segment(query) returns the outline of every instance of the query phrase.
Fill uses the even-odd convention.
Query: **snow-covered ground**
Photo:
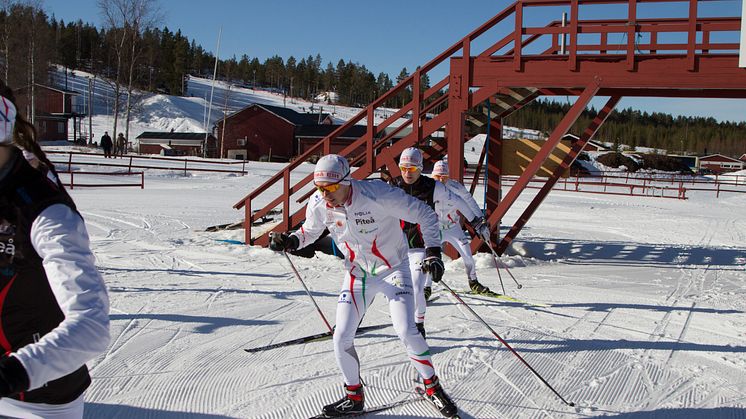
[[[464,300],[532,365],[565,398],[578,404],[575,409],[564,405],[450,295],[443,291],[427,312],[428,338],[439,375],[466,418],[578,418],[604,415],[635,418],[746,418],[746,245],[745,194],[726,194],[717,199],[710,193],[691,193],[688,200],[588,195],[556,191],[549,196],[502,259],[523,287],[519,291],[503,269],[502,276],[508,294],[523,300],[551,305],[546,307],[469,297]],[[111,299],[112,343],[107,352],[90,363],[94,383],[87,394],[86,418],[306,418],[341,395],[341,376],[335,364],[331,340],[249,354],[241,350],[325,331],[325,326],[285,260],[267,249],[230,243],[244,239],[240,230],[206,233],[204,228],[242,219],[232,205],[278,170],[281,164],[249,163],[250,175],[146,171],[145,188],[77,188],[71,192],[86,220],[98,266],[107,282]],[[369,405],[412,396],[413,369],[391,327],[356,338]],[[292,258],[327,318],[332,322],[343,270],[339,259],[321,254],[311,259]],[[414,418],[439,417],[429,405],[419,402],[375,415],[382,417]],[[493,289],[501,289],[491,256],[476,255],[479,279]],[[463,263],[449,260],[444,281],[458,290],[467,286]],[[363,325],[390,322],[385,303],[381,297],[373,303]],[[504,219],[511,225],[534,193],[528,190]]]
[[[519,291],[504,270],[500,270],[508,295],[549,307],[479,298],[463,298],[565,398],[578,404],[574,409],[565,405],[444,290],[428,310],[428,338],[439,375],[466,418],[576,418],[606,416],[633,418],[746,418],[746,220],[743,216],[746,194],[689,191],[686,200],[582,194],[554,190],[537,211],[502,259],[523,287]],[[71,192],[86,221],[100,269],[108,285],[111,299],[112,343],[107,352],[90,363],[93,382],[86,399],[86,418],[307,418],[341,395],[341,379],[329,340],[250,354],[241,350],[325,331],[325,326],[285,260],[267,249],[233,244],[244,239],[242,230],[207,233],[205,227],[239,221],[244,215],[231,206],[278,171],[283,164],[249,162],[247,176],[189,171],[176,162],[172,171],[145,169],[145,188],[76,188]],[[357,341],[369,406],[412,396],[413,371],[391,327],[360,336]],[[192,78],[188,88],[193,97],[150,95],[143,101],[131,129],[130,139],[143,131],[203,131],[210,81]],[[342,274],[341,261],[321,253],[312,259],[292,258],[326,316],[332,321]],[[231,87],[217,82],[210,121],[221,118],[224,105],[234,111],[250,103],[285,104],[303,113],[313,104],[261,91]],[[107,90],[99,84],[94,130],[96,138],[113,127]],[[419,401],[375,416],[406,418],[439,417],[429,406]],[[492,257],[481,253],[475,257],[480,280],[496,291],[501,289]],[[467,285],[462,261],[447,261],[446,283],[459,290]],[[381,297],[373,303],[363,325],[390,322]],[[510,227],[536,191],[526,190],[503,220]],[[465,154],[470,163],[477,162],[484,136],[466,143]],[[359,109],[323,106],[341,122],[355,115]],[[69,88],[82,91],[88,87],[85,73],[69,79]],[[87,156],[75,161],[103,164],[101,157]],[[73,165],[74,170],[103,170],[91,165]],[[311,165],[302,165],[296,177],[313,170]],[[479,187],[475,194],[481,204],[483,192]]]

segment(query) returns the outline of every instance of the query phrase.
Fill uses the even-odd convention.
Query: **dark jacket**
[[[111,148],[113,145],[112,140],[110,136],[105,134],[101,138],[101,142],[100,144],[102,148]]]
[[[410,185],[405,182],[401,176],[391,179],[390,184],[400,188],[406,193],[423,201],[434,210],[434,200],[435,180],[426,176],[421,175],[418,180]],[[426,247],[418,224],[413,224],[408,222],[402,221],[402,228],[406,235],[410,249],[422,249]]]
[[[0,255],[0,344],[4,353],[9,353],[37,341],[59,325],[65,317],[52,291],[40,257],[32,245],[30,235],[32,224],[42,211],[54,204],[63,204],[76,211],[74,203],[63,189],[42,171],[35,169],[17,151],[11,172],[0,181],[0,247],[3,251]],[[52,381],[37,389],[12,395],[14,399],[35,403],[60,404],[68,403],[80,396],[92,381],[84,364],[72,373]]]

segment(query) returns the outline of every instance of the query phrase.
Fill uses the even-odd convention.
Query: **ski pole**
[[[327,320],[305,283],[286,252],[282,250],[282,253],[285,257],[290,265],[296,277],[302,285],[308,295],[316,308],[316,309],[329,330],[332,334],[334,332],[333,328]]]
[[[503,282],[501,276],[499,267],[497,259],[493,253],[493,260],[495,264],[498,276],[501,286],[503,294],[504,295],[506,294]]]
[[[569,402],[558,393],[516,350],[515,350],[502,338],[466,303],[460,298],[457,293],[446,284],[444,280],[441,279],[440,284],[446,288],[457,300],[460,303],[477,319],[508,349],[544,384],[563,402],[567,405],[572,407],[576,406],[574,402]]]
[[[499,266],[501,265],[506,271],[516,284],[518,289],[522,289],[522,286],[516,279],[510,271],[506,265],[502,264],[502,262],[490,243],[488,239],[483,242],[485,242],[490,250],[493,256],[493,260],[495,261],[496,266],[498,269],[498,277],[499,275]],[[502,286],[502,279],[501,284]],[[504,294],[504,287],[503,292]]]

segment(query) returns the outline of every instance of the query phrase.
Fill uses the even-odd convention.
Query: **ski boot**
[[[349,386],[344,385],[346,394],[343,398],[336,402],[323,407],[323,414],[328,417],[340,417],[356,413],[361,413],[364,409],[364,397],[363,388],[361,384]]]
[[[438,378],[435,374],[432,378],[424,380],[425,396],[438,408],[442,415],[449,418],[455,416],[457,413],[457,407],[455,404],[445,392],[439,382]]]
[[[489,293],[491,292],[489,288],[483,285],[477,280],[469,280],[468,283],[469,287],[472,292],[472,293],[477,294]]]

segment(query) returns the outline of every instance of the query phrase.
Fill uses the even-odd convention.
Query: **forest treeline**
[[[746,122],[719,122],[711,117],[697,117],[673,116],[669,114],[656,112],[650,113],[629,108],[618,109],[611,113],[594,138],[595,140],[612,143],[618,149],[621,144],[633,149],[640,147],[648,147],[666,150],[670,153],[685,153],[701,155],[719,153],[737,158],[746,152]],[[535,129],[549,133],[556,127],[570,108],[571,104],[543,99],[534,102],[505,119],[505,125]],[[579,136],[596,116],[598,111],[592,107],[584,112],[569,132]]]
[[[24,3],[6,1],[0,13],[0,75],[13,87],[50,83],[50,65],[57,64],[73,70],[83,70],[113,80],[116,92],[127,97],[127,104],[115,105],[120,113],[131,109],[130,96],[134,89],[178,95],[189,96],[186,79],[189,75],[211,77],[215,62],[214,55],[176,29],[158,26],[155,10],[139,10],[131,16],[105,15],[107,24],[100,28],[82,21],[65,22],[48,15],[43,9]],[[302,57],[272,57],[262,60],[245,55],[218,61],[217,78],[242,85],[273,90],[297,97],[310,100],[325,92],[337,92],[339,105],[365,106],[411,74],[404,67],[394,79],[386,73],[373,74],[365,65],[343,60],[325,63],[319,54]],[[631,109],[622,109],[612,113],[595,139],[625,144],[631,147],[653,147],[699,154],[716,152],[736,156],[746,152],[746,123],[718,122],[714,118],[676,117],[662,113],[649,113]],[[512,115],[504,122],[508,125],[551,132],[571,105],[547,100],[535,102]],[[591,109],[586,111],[571,131],[578,135],[597,112]],[[405,92],[387,102],[386,106],[399,107],[411,100],[411,92]],[[423,90],[431,85],[426,75],[421,82]],[[98,5],[107,5],[107,0],[101,0]]]

